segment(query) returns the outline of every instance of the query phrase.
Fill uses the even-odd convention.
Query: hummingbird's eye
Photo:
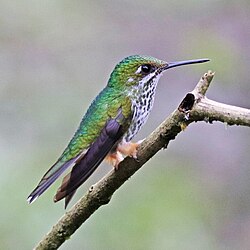
[[[152,72],[153,67],[149,64],[145,64],[141,66],[141,71],[146,74],[150,73],[151,72]]]

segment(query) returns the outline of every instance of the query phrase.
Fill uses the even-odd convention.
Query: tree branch
[[[240,125],[250,127],[250,110],[220,103],[207,99],[205,94],[215,74],[208,70],[202,77],[193,91],[187,94],[178,108],[157,128],[142,142],[138,150],[137,160],[127,157],[120,163],[117,171],[112,170],[103,178],[89,189],[87,193],[55,224],[51,230],[38,244],[35,249],[41,250],[42,249],[58,249],[89,217],[101,206],[109,203],[114,192],[152,157],[160,150],[167,147],[170,141],[174,139],[182,130],[192,122],[203,121],[211,123],[214,121],[220,121],[232,125]]]

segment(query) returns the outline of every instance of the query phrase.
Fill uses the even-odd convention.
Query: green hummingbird
[[[65,209],[75,193],[78,187],[83,184],[99,165],[105,159],[117,169],[119,162],[123,160],[125,156],[136,157],[138,143],[131,142],[132,138],[136,135],[146,121],[153,106],[156,89],[159,80],[165,70],[175,67],[183,65],[207,62],[210,59],[202,59],[173,62],[169,63],[150,56],[133,55],[125,58],[119,63],[115,67],[111,74],[106,87],[102,90],[91,104],[83,118],[75,134],[62,154],[55,164],[46,172],[37,186],[27,199],[30,204],[35,200],[52,185],[55,180],[68,168],[72,167],[72,171],[64,177],[60,186],[54,198],[54,203],[65,198]]]

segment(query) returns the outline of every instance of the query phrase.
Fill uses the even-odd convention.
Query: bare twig
[[[185,97],[177,110],[176,110],[154,131],[143,141],[139,148],[137,160],[128,157],[121,162],[117,171],[111,170],[106,176],[93,186],[89,190],[76,204],[73,208],[69,211],[55,224],[51,230],[39,243],[35,249],[56,249],[67,240],[100,206],[108,204],[114,192],[130,177],[138,170],[152,157],[161,149],[167,147],[170,141],[174,139],[186,126],[195,121],[204,121],[208,122],[217,121],[225,122],[229,125],[235,125],[250,126],[250,110],[219,103],[206,98],[205,94],[214,75],[210,70],[200,80],[194,90]]]

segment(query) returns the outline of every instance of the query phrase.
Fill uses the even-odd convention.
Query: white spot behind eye
[[[139,66],[135,73],[135,74],[139,74],[141,71],[141,66]]]
[[[128,78],[127,82],[133,82],[134,80],[135,79],[131,77],[129,78]]]

